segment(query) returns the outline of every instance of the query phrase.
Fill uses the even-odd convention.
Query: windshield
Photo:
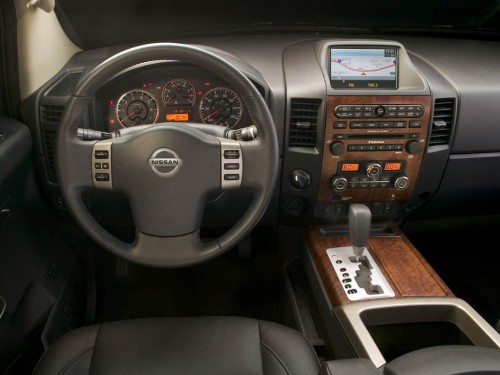
[[[91,0],[58,0],[57,13],[67,32],[85,49],[125,43],[137,43],[168,40],[176,38],[204,35],[224,35],[228,33],[285,32],[311,32],[318,33],[335,31],[377,34],[403,33],[448,36],[459,34],[461,38],[486,39],[499,40],[500,24],[500,0],[433,0],[429,1],[387,0],[364,1],[288,0],[213,0],[209,1],[193,0],[117,0],[113,1]]]

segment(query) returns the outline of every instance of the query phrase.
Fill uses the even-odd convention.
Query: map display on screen
[[[397,88],[397,48],[330,48],[330,77],[332,88]]]

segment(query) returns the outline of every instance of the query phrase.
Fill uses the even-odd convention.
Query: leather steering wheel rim
[[[250,233],[262,217],[273,195],[278,174],[278,144],[276,131],[272,117],[264,99],[247,77],[231,64],[213,53],[196,46],[168,43],[155,43],[132,48],[115,55],[101,64],[82,80],[69,100],[58,131],[56,150],[56,164],[59,186],[69,211],[83,230],[103,248],[132,262],[155,267],[177,267],[197,264],[213,258],[229,250]],[[242,101],[258,130],[259,138],[254,142],[238,142],[241,150],[243,170],[241,186],[252,191],[254,195],[253,200],[239,221],[222,236],[209,242],[201,242],[199,235],[199,227],[193,225],[194,230],[177,235],[149,233],[136,229],[136,237],[134,243],[126,243],[115,237],[98,224],[86,208],[81,195],[83,191],[94,188],[94,178],[91,159],[95,142],[85,142],[77,138],[77,128],[83,127],[83,120],[97,90],[114,77],[125,71],[143,64],[157,61],[174,61],[199,66],[221,77],[238,92]],[[202,139],[200,144],[212,145],[215,141],[197,130],[165,124],[143,131],[136,137],[151,138],[153,132],[165,138],[180,136],[190,140]],[[127,164],[120,164],[116,170],[119,171]],[[117,142],[116,149],[125,147]]]

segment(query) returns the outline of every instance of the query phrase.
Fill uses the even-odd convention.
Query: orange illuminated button
[[[189,121],[189,114],[187,113],[175,113],[173,114],[166,114],[166,120],[169,121]]]
[[[343,163],[341,170],[344,172],[355,172],[359,171],[360,165],[357,163],[351,163],[349,164],[345,163],[344,165]]]
[[[401,170],[401,164],[403,163],[386,163],[384,167],[384,170],[387,171],[397,171]]]

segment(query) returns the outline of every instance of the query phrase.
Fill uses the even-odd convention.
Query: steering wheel
[[[68,101],[58,132],[56,155],[59,185],[67,207],[81,228],[104,249],[133,262],[156,267],[176,267],[197,264],[222,254],[234,246],[251,231],[263,215],[272,197],[278,173],[278,144],[275,126],[265,101],[250,80],[231,64],[214,54],[201,48],[182,44],[158,43],[131,48],[108,59],[84,78]],[[166,123],[149,126],[131,135],[99,141],[83,141],[77,137],[77,129],[83,127],[83,118],[97,90],[105,83],[125,70],[153,61],[177,61],[202,67],[224,78],[239,94],[258,130],[258,139],[246,142],[220,138],[199,130],[202,126],[174,123]],[[136,229],[134,243],[123,242],[101,227],[85,207],[81,196],[83,191],[95,188],[123,192],[129,200]],[[200,240],[200,227],[206,199],[211,193],[230,189],[247,189],[253,192],[253,200],[239,221],[222,236],[209,242]]]

